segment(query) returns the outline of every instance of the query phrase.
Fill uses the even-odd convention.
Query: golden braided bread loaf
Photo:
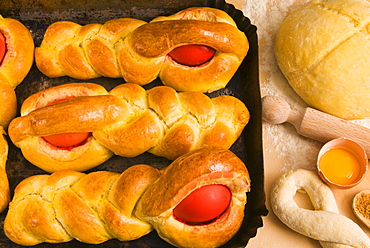
[[[6,171],[6,163],[8,155],[8,144],[4,136],[5,132],[2,126],[0,126],[0,212],[4,211],[6,207],[7,207],[10,200],[10,191],[8,179]]]
[[[21,110],[21,116],[14,119],[9,126],[9,135],[14,144],[21,149],[25,158],[35,165],[49,172],[67,169],[81,171],[89,169],[102,163],[115,154],[126,157],[134,157],[147,151],[153,154],[167,158],[172,160],[192,150],[205,146],[214,146],[228,149],[237,140],[249,119],[249,111],[242,101],[232,96],[226,95],[210,98],[201,92],[188,92],[178,93],[172,88],[165,86],[160,86],[147,90],[136,84],[127,83],[117,86],[108,92],[100,85],[89,83],[73,83],[50,88],[36,93],[24,101]],[[63,139],[67,139],[66,133],[72,133],[73,139],[80,134],[84,137],[72,144],[64,144]]]
[[[161,238],[177,247],[217,247],[228,241],[239,229],[243,220],[246,198],[246,194],[250,189],[250,180],[248,171],[243,162],[231,151],[219,148],[205,147],[194,151],[180,157],[167,167],[159,171],[153,167],[141,164],[130,167],[121,174],[105,171],[94,172],[87,174],[69,170],[57,172],[50,175],[37,175],[26,179],[17,186],[4,223],[5,234],[14,242],[23,245],[34,245],[44,242],[54,243],[65,242],[74,239],[87,243],[97,244],[115,238],[124,241],[137,239],[155,229]],[[225,188],[230,196],[223,209],[217,210],[209,220],[198,223],[188,223],[184,220],[179,219],[176,209],[197,190],[202,190],[208,186]],[[190,207],[201,212],[202,204],[198,202]],[[225,200],[216,194],[216,204]]]
[[[10,199],[9,184],[6,172],[6,164],[8,153],[8,145],[4,135],[6,134],[4,130],[7,128],[11,120],[16,116],[17,100],[16,95],[14,90],[17,85],[21,83],[28,73],[32,65],[34,56],[34,44],[33,39],[28,29],[23,24],[16,20],[11,18],[3,18],[0,14],[0,212],[2,212],[8,205]]]
[[[20,22],[11,18],[3,18],[0,14],[0,126],[7,127],[12,118],[14,118],[16,114],[16,106],[17,102],[14,90],[17,85],[21,83],[28,73],[32,65],[34,56],[34,42],[29,30]]]
[[[47,28],[41,46],[36,48],[35,56],[37,68],[48,77],[69,76],[73,78],[84,80],[99,77],[123,78],[126,82],[144,85],[149,83],[159,76],[163,83],[179,91],[199,91],[203,92],[212,91],[225,87],[235,73],[246,55],[249,48],[249,43],[244,33],[239,30],[231,17],[221,10],[205,7],[198,7],[186,9],[168,17],[157,17],[149,23],[131,18],[124,18],[111,20],[103,24],[90,24],[83,26],[76,23],[64,21],[54,23]]]

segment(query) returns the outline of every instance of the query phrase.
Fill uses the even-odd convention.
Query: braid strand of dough
[[[194,151],[181,157],[160,171],[151,166],[142,164],[131,166],[121,174],[105,171],[94,172],[87,174],[69,170],[56,172],[50,175],[36,175],[23,180],[15,189],[14,197],[10,204],[9,210],[4,222],[4,230],[7,237],[17,244],[30,246],[44,242],[53,243],[65,242],[75,239],[85,243],[98,244],[110,239],[118,239],[122,241],[127,241],[137,239],[155,229],[161,238],[178,247],[196,247],[201,248],[218,247],[230,239],[239,229],[243,220],[246,194],[250,189],[250,180],[248,171],[243,162],[234,154],[228,150],[210,147],[206,147]],[[188,194],[200,187],[211,184],[220,184],[228,187],[232,195],[230,205],[222,215],[208,224],[194,225],[189,225],[182,222],[173,217],[173,210]]]
[[[137,165],[130,168],[121,174],[105,171],[95,172],[88,174],[72,171],[60,171],[49,176],[45,175],[33,176],[21,182],[17,187],[6,218],[4,229],[8,237],[16,243],[24,245],[33,245],[43,242],[56,243],[69,241],[75,238],[82,242],[96,244],[101,243],[109,239],[116,238],[123,240],[131,240],[136,239],[148,233],[153,229],[150,225],[135,218],[132,213],[136,203],[148,186],[158,178],[159,172],[152,167],[144,165]]]
[[[4,136],[5,132],[2,126],[0,126],[0,212],[4,211],[6,207],[7,207],[10,200],[10,191],[8,179],[6,171],[6,163],[8,155],[8,144]]]
[[[125,83],[115,87],[109,93],[101,86],[90,83],[71,83],[47,89],[29,97],[22,105],[21,116],[14,119],[9,126],[9,135],[13,143],[22,150],[23,155],[32,163],[49,172],[65,169],[71,169],[81,171],[97,166],[108,159],[114,154],[126,157],[134,157],[147,151],[153,154],[172,160],[192,150],[205,146],[213,146],[229,149],[238,138],[250,118],[249,111],[242,101],[232,96],[226,95],[210,98],[201,92],[188,92],[178,93],[173,89],[167,86],[160,86],[147,90],[136,84]],[[59,149],[45,141],[42,137],[47,135],[73,132],[88,132],[92,134],[84,144],[70,149]],[[74,97],[56,104],[48,105],[49,102]]]
[[[68,21],[57,22],[50,25],[45,32],[41,45],[36,48],[35,55],[36,64],[39,70],[48,77],[55,77],[68,76],[76,79],[85,80],[100,77],[123,78],[127,83],[147,84],[159,77],[165,85],[172,87],[178,91],[199,91],[203,92],[212,91],[225,87],[235,73],[246,55],[249,48],[249,43],[244,33],[238,29],[233,19],[221,10],[206,7],[186,9],[168,17],[161,16],[154,19],[149,23],[131,18],[123,18],[110,20],[103,24],[89,24],[84,26]],[[181,46],[194,44],[209,46],[217,51],[211,60],[199,66],[190,66],[182,64],[176,62],[167,55],[174,49]]]
[[[68,76],[79,79],[89,79],[103,76],[107,77],[116,78],[121,77],[121,71],[116,56],[116,50],[115,46],[118,41],[125,38],[133,30],[146,22],[130,18],[122,18],[108,21],[104,25],[98,24],[89,24],[84,26],[68,21],[62,21],[54,23],[48,27],[44,35],[44,38],[40,46],[35,49],[35,58],[36,64],[40,71],[52,78],[64,76]]]
[[[34,43],[33,38],[29,30],[20,22],[14,19],[10,18],[3,18],[0,14],[0,31],[4,37],[6,42],[6,52],[0,67],[0,82],[8,84],[14,88],[21,83],[28,73],[32,65],[34,57]]]
[[[329,187],[324,183],[314,171],[299,169],[284,174],[276,180],[271,190],[271,203],[272,209],[276,215],[282,222],[295,231],[306,236],[319,241],[324,248],[360,248],[370,247],[370,239],[357,224],[350,219],[340,214],[333,194]],[[303,209],[298,206],[293,198],[298,190],[306,192],[311,200],[314,210]]]
[[[34,43],[33,38],[29,30],[20,22],[11,18],[3,18],[0,14],[0,32],[3,37],[4,35],[5,45],[5,52],[4,56],[0,62],[0,126],[2,126],[6,129],[10,121],[15,117],[17,104],[16,95],[14,91],[17,85],[19,85],[27,75],[33,63],[34,53]]]
[[[0,62],[0,212],[4,211],[8,205],[10,198],[10,192],[8,179],[6,171],[6,164],[8,153],[8,143],[4,136],[11,120],[16,116],[17,106],[17,98],[14,90],[23,80],[27,75],[32,65],[34,56],[34,43],[33,38],[29,30],[20,22],[11,18],[5,18],[0,15],[0,33],[5,43],[5,48],[4,56]]]
[[[3,18],[0,14],[0,34],[4,37],[5,45],[5,51],[4,56],[0,62],[0,126],[2,126],[6,129],[9,123],[16,115],[17,100],[14,90],[23,80],[27,75],[33,63],[34,55],[34,43],[33,38],[29,30],[20,22],[11,18]]]

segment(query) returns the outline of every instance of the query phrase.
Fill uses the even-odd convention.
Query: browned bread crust
[[[126,157],[134,157],[147,151],[172,160],[192,150],[205,146],[215,146],[227,149],[237,140],[250,118],[249,111],[242,101],[232,96],[227,95],[211,98],[200,92],[188,92],[178,93],[172,88],[165,86],[158,86],[146,91],[140,85],[127,83],[117,86],[108,93],[103,87],[89,83],[73,83],[59,86],[44,90],[25,100],[21,110],[21,117],[15,118],[9,126],[9,135],[14,144],[22,149],[22,153],[30,162],[49,172],[65,169],[84,170],[94,167],[111,157],[113,153]],[[52,147],[41,136],[59,133],[70,133],[72,132],[89,132],[93,134],[86,143],[73,149],[63,150]],[[48,102],[65,98],[72,95],[76,97],[60,103],[47,106]]]
[[[5,56],[3,62],[0,67],[0,73],[2,81],[6,79],[8,84],[15,88],[25,78],[29,71],[32,65],[34,57],[34,42],[32,36],[30,32],[23,24],[16,20],[11,18],[4,18],[0,16],[0,31],[5,37],[6,41],[7,51]]]
[[[26,179],[17,186],[4,223],[4,232],[12,241],[21,245],[35,245],[43,242],[58,243],[76,239],[82,242],[96,244],[115,238],[124,241],[137,239],[155,229],[164,240],[178,247],[195,247],[204,248],[220,246],[229,240],[238,230],[243,220],[246,200],[246,194],[250,189],[250,180],[248,171],[243,162],[231,151],[219,148],[205,147],[182,156],[160,172],[153,167],[143,164],[132,166],[121,174],[103,171],[86,174],[70,170],[57,172],[50,175],[38,175]],[[188,225],[174,218],[172,211],[189,193],[203,186],[212,184],[220,184],[229,188],[232,196],[230,204],[222,215],[211,223],[198,225]]]
[[[121,77],[121,70],[117,61],[115,47],[119,40],[125,38],[134,29],[141,25],[145,24],[146,22],[130,18],[113,19],[107,22],[103,25],[99,24],[89,24],[84,26],[68,21],[62,21],[54,23],[48,27],[45,33],[44,38],[40,46],[35,49],[35,58],[36,64],[39,70],[46,75],[53,78],[55,77],[68,76],[79,79],[89,79],[102,76],[114,78]]]
[[[8,179],[6,171],[6,163],[8,156],[8,144],[4,136],[5,133],[2,126],[0,126],[0,212],[3,212],[8,206],[8,204],[10,200],[10,191]]]
[[[0,33],[4,36],[6,44],[6,50],[5,55],[0,65],[0,126],[7,127],[11,119],[15,117],[16,113],[16,106],[17,102],[15,93],[13,91],[17,85],[21,83],[28,73],[32,65],[34,57],[34,44],[33,39],[28,29],[23,24],[16,20],[11,18],[3,18],[0,14]]]
[[[6,164],[8,153],[8,144],[4,136],[10,122],[16,115],[17,101],[16,95],[14,90],[17,85],[21,83],[28,73],[32,65],[34,56],[34,44],[33,39],[28,29],[20,22],[11,18],[3,18],[0,14],[0,33],[4,36],[5,44],[5,52],[4,56],[0,62],[0,212],[2,212],[8,205],[10,198],[10,193],[9,184],[6,172]]]
[[[93,123],[98,117],[94,115],[95,118],[88,118],[89,113],[94,112],[100,112],[96,109],[104,110],[111,102],[104,103],[106,98],[112,99],[113,97],[100,85],[88,83],[76,84],[72,83],[59,86],[41,91],[33,95],[26,99],[21,107],[21,115],[25,117],[14,118],[9,126],[9,135],[15,145],[21,148],[24,157],[36,165],[48,172],[57,171],[64,169],[70,169],[81,171],[94,167],[104,162],[113,156],[113,152],[108,149],[97,142],[95,138],[89,137],[87,142],[80,146],[67,150],[58,149],[45,141],[41,136],[70,130],[68,132],[86,131],[89,132],[93,130],[93,126],[98,129],[102,127]],[[70,107],[63,104],[46,105],[56,100],[68,98],[73,97],[70,101],[75,101],[79,96],[81,99],[80,104],[72,104]],[[100,119],[105,117],[109,118],[110,111],[99,117]],[[101,101],[96,101],[96,97],[100,97]]]
[[[56,22],[47,29],[40,47],[36,48],[36,63],[41,72],[50,77],[68,76],[84,80],[102,76],[116,78],[123,77],[126,82],[142,85],[148,84],[159,76],[164,84],[174,88],[178,91],[199,91],[203,92],[212,91],[225,87],[235,73],[246,55],[249,48],[249,43],[244,33],[239,30],[231,17],[221,10],[204,7],[188,8],[168,17],[157,17],[149,23],[129,18],[114,19],[102,24],[90,24],[82,26],[72,22]],[[171,59],[168,55],[174,48],[191,44],[204,45],[214,48],[217,52],[210,61],[200,66],[188,66],[180,64]]]
[[[5,81],[1,81],[1,77],[0,75],[0,126],[7,128],[11,120],[16,116],[17,106],[17,101],[16,94],[13,87],[7,83],[1,83]]]
[[[187,154],[174,161],[169,167],[165,168],[161,177],[156,181],[152,185],[143,195],[136,208],[135,215],[151,224],[161,237],[177,247],[216,247],[220,246],[231,238],[239,230],[244,214],[244,207],[246,203],[246,194],[250,189],[250,182],[249,174],[243,162],[236,156],[231,151],[212,147],[206,147]],[[192,191],[203,186],[216,183],[227,186],[231,191],[232,195],[232,199],[229,207],[225,213],[215,221],[207,225],[201,226],[193,226],[185,224],[179,221],[173,216],[172,211],[176,205]],[[169,189],[163,190],[167,185],[171,185]]]

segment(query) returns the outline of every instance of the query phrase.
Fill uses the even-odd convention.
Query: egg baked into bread
[[[72,83],[49,88],[32,95],[24,101],[21,110],[21,116],[13,119],[9,126],[9,135],[13,143],[21,149],[25,158],[35,165],[49,172],[67,169],[82,171],[92,168],[106,161],[114,154],[125,157],[134,157],[146,152],[172,160],[192,150],[206,146],[213,146],[228,149],[238,138],[249,120],[250,116],[248,109],[242,101],[235,97],[226,95],[211,98],[200,92],[186,92],[178,93],[173,89],[167,86],[158,86],[147,90],[136,84],[129,83],[118,85],[108,93],[102,86],[91,83]]]
[[[14,118],[16,114],[17,100],[14,90],[23,80],[27,75],[33,63],[34,55],[34,42],[29,30],[19,21],[11,18],[4,18],[0,15],[0,126],[7,127],[12,118]]]
[[[123,78],[127,83],[147,84],[159,77],[164,84],[173,88],[178,91],[190,91],[211,92],[225,87],[233,76],[248,52],[249,44],[245,34],[239,30],[232,18],[222,10],[205,7],[196,7],[186,9],[167,17],[162,16],[154,19],[149,23],[139,20],[128,18],[113,19],[103,24],[89,24],[84,26],[68,21],[56,22],[49,26],[45,33],[44,38],[40,46],[36,48],[35,56],[37,68],[48,77],[69,76],[73,78],[83,80],[100,77]]]
[[[36,68],[42,73],[42,90],[25,98],[20,107],[20,116],[11,119],[8,130],[10,139],[27,161],[45,171],[43,175],[29,175],[35,168],[26,168],[28,175],[15,188],[4,223],[4,232],[10,242],[23,246],[32,246],[44,243],[58,244],[75,240],[88,244],[104,245],[108,240],[131,241],[138,239],[138,244],[151,242],[151,236],[143,237],[156,231],[155,239],[164,241],[176,247],[221,247],[234,237],[239,242],[246,242],[236,235],[246,221],[244,217],[248,193],[252,187],[249,172],[244,162],[228,149],[238,140],[250,119],[250,113],[244,102],[229,90],[206,94],[225,87],[237,71],[249,49],[248,39],[226,12],[217,9],[196,7],[183,10],[173,15],[158,17],[149,22],[128,18],[113,19],[102,24],[81,25],[70,21],[56,22],[49,26],[35,51]],[[64,76],[82,80],[76,83],[59,84],[65,79],[49,79]],[[132,165],[118,165],[116,161],[137,161],[136,157],[145,163]],[[119,81],[103,78],[88,82],[84,80],[98,77],[119,78]],[[155,80],[164,85],[141,87]],[[103,170],[92,169],[99,165],[105,166]],[[115,155],[126,158],[113,157],[112,163],[105,163]],[[166,161],[164,169],[157,161]],[[46,88],[43,84],[59,85]],[[235,145],[244,147],[244,142]]]
[[[0,213],[8,206],[10,196],[8,179],[6,171],[6,164],[8,157],[8,144],[5,137],[6,131],[11,120],[16,116],[17,106],[17,98],[14,90],[23,80],[27,75],[32,65],[34,56],[34,43],[30,32],[20,21],[10,18],[5,18],[0,15]]]
[[[17,186],[4,223],[5,234],[15,243],[28,246],[35,245],[43,242],[56,243],[66,242],[75,239],[85,243],[98,244],[114,238],[124,241],[133,240],[139,238],[155,229],[161,238],[177,247],[192,247],[205,248],[221,246],[234,236],[239,229],[243,220],[246,201],[246,194],[250,189],[249,173],[244,163],[232,152],[221,148],[205,147],[182,156],[160,171],[148,165],[141,164],[132,166],[120,174],[106,171],[100,171],[87,174],[69,170],[57,172],[50,175],[37,175],[26,179]],[[194,204],[188,205],[187,201],[200,191],[213,191],[214,197],[202,197]],[[204,208],[208,203],[212,203],[212,207]],[[195,214],[199,215],[194,219]]]

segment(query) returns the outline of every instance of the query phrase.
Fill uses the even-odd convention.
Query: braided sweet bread
[[[16,96],[14,90],[17,85],[21,83],[28,73],[32,65],[34,56],[34,44],[32,36],[27,28],[23,24],[16,20],[11,18],[3,18],[0,14],[0,126],[7,127],[12,118],[14,118],[16,114],[16,103],[17,105]]]
[[[102,86],[92,83],[73,83],[50,88],[36,93],[24,101],[21,110],[21,116],[14,119],[9,126],[9,135],[13,143],[22,150],[23,156],[32,163],[46,171],[51,172],[66,169],[83,171],[99,165],[115,154],[126,157],[134,157],[147,151],[153,154],[167,158],[172,160],[192,150],[205,146],[214,146],[228,149],[237,140],[249,119],[249,111],[242,101],[232,96],[226,95],[210,98],[201,92],[188,92],[178,93],[172,88],[165,86],[160,86],[147,90],[136,84],[125,83],[117,86],[108,93]]]
[[[23,24],[16,20],[11,18],[3,18],[0,14],[0,213],[7,207],[10,198],[9,185],[6,170],[6,164],[8,153],[8,144],[4,136],[7,128],[11,120],[16,116],[17,98],[14,90],[17,85],[21,83],[28,73],[32,65],[34,56],[34,44],[33,39],[28,29]]]
[[[141,164],[130,167],[121,174],[105,171],[100,171],[87,174],[69,170],[57,172],[50,175],[38,175],[25,179],[17,187],[7,215],[4,222],[5,233],[12,241],[21,245],[35,245],[43,242],[56,243],[65,242],[75,239],[86,243],[97,244],[115,238],[124,241],[137,239],[155,229],[161,238],[178,247],[218,247],[228,241],[239,229],[243,220],[246,194],[250,189],[250,180],[248,171],[243,162],[229,150],[211,147],[206,147],[191,152],[182,156],[160,171],[150,166]],[[217,195],[215,201],[209,209],[203,210],[200,201],[190,207],[185,206],[187,200],[204,189],[212,191]],[[179,218],[183,213],[193,209],[201,215],[207,215],[208,219],[195,223]],[[218,194],[218,187],[225,189],[224,193]],[[219,209],[211,207],[216,205],[222,205]],[[228,198],[222,197],[227,194]]]
[[[142,85],[148,84],[159,76],[164,85],[172,87],[178,91],[198,91],[202,92],[213,91],[225,87],[235,73],[246,55],[249,48],[249,44],[245,34],[238,29],[233,19],[224,12],[220,10],[207,7],[196,7],[186,9],[168,17],[157,17],[149,23],[131,18],[112,19],[104,24],[89,24],[84,26],[71,22],[56,22],[49,26],[45,33],[41,46],[36,48],[35,56],[36,64],[40,71],[48,77],[54,77],[69,76],[73,78],[84,80],[99,77],[123,78],[126,82]]]
[[[4,211],[6,207],[7,207],[10,200],[10,191],[8,179],[6,171],[6,163],[8,156],[8,144],[4,136],[5,132],[2,126],[0,126],[0,212]]]

